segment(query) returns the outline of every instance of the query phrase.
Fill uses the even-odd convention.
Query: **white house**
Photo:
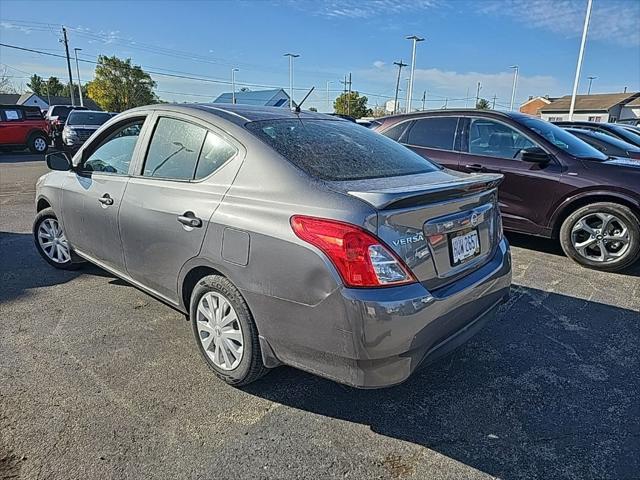
[[[630,102],[625,104],[622,109],[621,113],[620,120],[632,119],[636,119],[640,118],[640,95]]]
[[[629,93],[594,94],[590,95],[577,95],[574,108],[573,121],[604,122],[615,122],[623,117],[623,107],[625,107],[631,102],[638,99],[640,92],[633,92]],[[568,120],[571,100],[571,94],[557,99],[549,104],[541,107],[539,111],[542,119],[552,121],[559,121]]]

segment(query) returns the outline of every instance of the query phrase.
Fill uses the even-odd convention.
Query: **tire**
[[[74,253],[63,232],[58,222],[58,220],[52,208],[47,208],[37,213],[33,226],[33,235],[36,248],[42,257],[53,267],[64,270],[74,270],[78,268],[82,262]],[[47,232],[53,232],[53,225],[56,225],[61,235],[56,237],[59,240],[50,247],[46,246],[51,237],[51,233],[49,233],[49,238],[47,238]],[[67,256],[59,253],[66,250]],[[60,251],[56,248],[56,244],[60,247]]]
[[[239,291],[227,278],[217,275],[211,275],[203,278],[197,283],[191,295],[189,312],[196,343],[200,352],[208,366],[212,369],[216,376],[232,386],[242,386],[250,384],[266,374],[269,370],[263,365],[257,329],[251,313],[246,302]],[[240,359],[233,356],[233,348],[238,348],[238,338],[242,339]],[[224,326],[224,322],[234,318],[234,311],[236,320]],[[219,310],[223,315],[216,317]],[[226,308],[225,300],[230,308]]]
[[[611,272],[621,271],[636,262],[640,256],[640,219],[626,206],[609,202],[598,202],[579,208],[568,216],[564,221],[560,229],[560,243],[566,255],[576,262],[586,267]]]
[[[35,154],[44,154],[47,152],[49,141],[48,137],[42,133],[36,132],[29,137],[28,143],[28,147],[31,152]]]

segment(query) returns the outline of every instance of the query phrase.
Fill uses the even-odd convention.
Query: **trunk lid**
[[[370,204],[377,210],[378,229],[377,234],[408,266],[423,285],[430,290],[444,286],[484,265],[493,255],[499,241],[500,220],[497,199],[497,188],[502,179],[502,174],[467,174],[446,170],[419,175],[341,182],[341,190]],[[466,253],[472,256],[461,259]]]

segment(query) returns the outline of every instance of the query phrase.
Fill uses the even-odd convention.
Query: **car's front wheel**
[[[206,362],[216,375],[230,385],[239,386],[248,385],[268,372],[262,361],[257,329],[247,304],[239,291],[227,278],[217,275],[209,275],[199,281],[192,292],[190,304],[190,316],[197,345]]]
[[[622,270],[634,263],[640,256],[640,223],[638,217],[626,206],[608,202],[598,202],[581,207],[567,217],[560,228],[560,240],[563,250],[571,259],[584,266],[591,268],[614,272]]]
[[[76,269],[79,265],[76,257],[73,252],[64,232],[52,208],[48,208],[39,212],[35,219],[33,227],[33,233],[36,248],[40,254],[48,263],[56,268],[68,270]]]
[[[34,133],[29,139],[28,145],[29,149],[32,153],[39,154],[43,154],[47,152],[48,146],[48,138],[44,134],[38,133]]]

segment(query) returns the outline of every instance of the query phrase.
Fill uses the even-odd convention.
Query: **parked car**
[[[62,139],[64,148],[70,152],[74,152],[103,124],[110,119],[113,115],[107,112],[86,110],[74,110],[69,113],[62,132]]]
[[[218,104],[214,105],[159,105],[132,109],[106,122],[74,156],[72,162],[61,152],[46,157],[52,172],[38,179],[36,199],[37,214],[33,230],[36,247],[45,260],[56,268],[71,269],[81,258],[96,264],[190,316],[198,349],[215,374],[230,384],[245,385],[282,362],[356,387],[383,387],[401,382],[420,366],[465,341],[493,316],[498,305],[507,297],[512,274],[508,242],[503,238],[497,203],[497,188],[502,176],[493,174],[474,176],[448,171],[376,133],[351,122],[312,112],[294,113],[288,109]]]
[[[27,148],[33,153],[46,153],[48,146],[48,124],[42,115],[42,113],[38,107],[15,105],[0,105],[0,148],[3,150],[9,150]]]
[[[594,130],[590,130],[573,128],[564,128],[568,131],[579,138],[600,151],[610,157],[625,157],[640,160],[640,147],[630,144],[612,136]]]
[[[602,270],[619,271],[634,263],[640,255],[640,164],[635,161],[614,160],[556,125],[522,113],[475,110],[447,110],[386,117],[377,131],[404,144],[426,158],[430,158],[449,168],[465,172],[483,172],[502,173],[505,177],[500,189],[500,204],[506,230],[559,239],[565,254],[582,265]]]
[[[47,111],[45,117],[49,124],[49,129],[52,145],[58,148],[62,149],[64,145],[62,138],[62,132],[68,116],[72,110],[89,110],[85,107],[66,105],[51,105]]]
[[[553,122],[557,125],[563,127],[569,127],[597,131],[611,136],[636,146],[640,148],[640,134],[629,129],[621,125],[609,123],[587,122],[573,122],[563,121],[561,122]]]

